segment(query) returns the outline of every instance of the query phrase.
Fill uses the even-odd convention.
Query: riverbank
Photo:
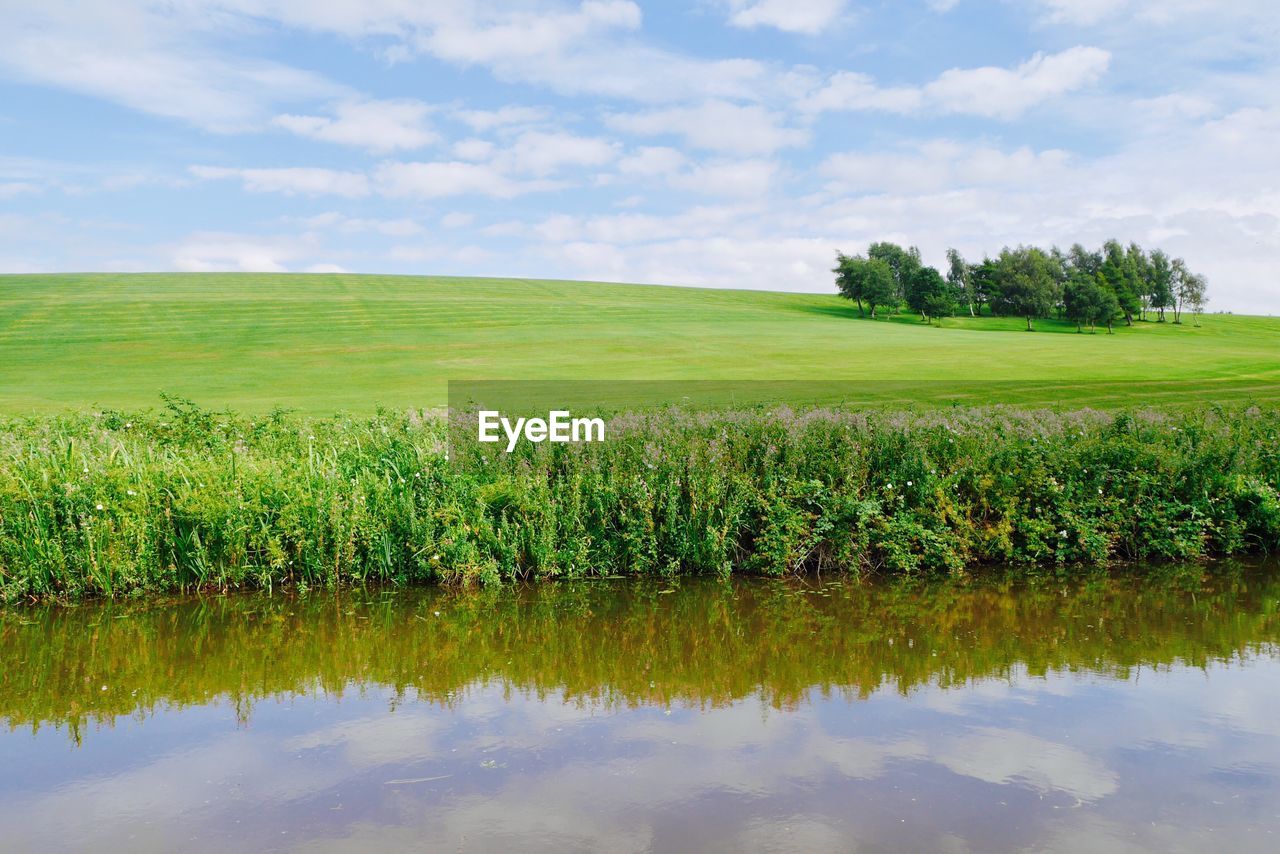
[[[133,414],[105,413],[0,420],[0,591],[5,601],[126,595],[147,591],[434,581],[499,581],[520,578],[761,574],[800,572],[958,573],[975,564],[1008,563],[1068,568],[1117,560],[1175,559],[1274,551],[1280,543],[1280,408],[1215,408],[1192,411],[1057,412],[1000,408],[888,413],[774,409],[697,414],[672,410],[613,418],[607,442],[588,445],[527,445],[506,456],[458,446],[449,460],[444,420],[386,413],[368,418],[303,419],[287,415],[243,416],[175,403],[165,410]]]

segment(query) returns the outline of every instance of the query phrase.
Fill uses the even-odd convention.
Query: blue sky
[[[382,0],[64,0],[0,3],[0,271],[111,270],[289,270],[555,277],[809,291],[829,290],[832,255],[882,239],[916,244],[936,264],[951,245],[974,257],[1017,243],[1098,243],[1111,236],[1164,248],[1210,276],[1211,308],[1271,313],[1280,305],[1280,13],[1273,0],[714,0],[657,4],[620,0],[489,2]]]

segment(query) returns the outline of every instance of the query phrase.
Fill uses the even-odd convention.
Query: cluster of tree
[[[1104,324],[1110,332],[1116,320],[1123,319],[1128,326],[1153,314],[1163,323],[1168,313],[1179,324],[1187,308],[1198,318],[1207,301],[1205,276],[1191,272],[1181,258],[1171,258],[1159,248],[1148,252],[1133,242],[1126,247],[1113,239],[1094,252],[1076,244],[1066,251],[1023,246],[1003,249],[996,258],[985,257],[980,263],[967,262],[954,248],[947,251],[947,275],[922,262],[918,249],[885,242],[873,243],[864,255],[837,253],[836,284],[842,296],[857,302],[860,312],[875,317],[878,309],[895,311],[905,306],[927,321],[960,313],[1025,317],[1029,331],[1035,319],[1055,316],[1076,322],[1078,331]]]

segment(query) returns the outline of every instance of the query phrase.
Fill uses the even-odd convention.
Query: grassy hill
[[[279,405],[310,413],[443,404],[449,379],[847,380],[857,396],[928,401],[1059,403],[1084,406],[1280,397],[1280,319],[1237,316],[1206,316],[1202,326],[1142,323],[1114,334],[1077,335],[1072,325],[1044,320],[1029,334],[1019,319],[955,318],[931,327],[910,316],[868,321],[835,295],[790,294],[557,281],[342,275],[203,274],[0,275],[0,413],[25,413],[91,406],[122,408],[154,406],[163,390],[208,405],[261,411]]]

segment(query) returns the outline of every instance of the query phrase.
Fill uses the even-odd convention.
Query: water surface
[[[190,850],[626,850],[1276,851],[1280,842],[1280,570],[1264,567],[1164,568],[1082,581],[877,583],[845,579],[638,582],[622,580],[475,591],[426,589],[222,596],[10,610],[0,619],[0,850]]]

